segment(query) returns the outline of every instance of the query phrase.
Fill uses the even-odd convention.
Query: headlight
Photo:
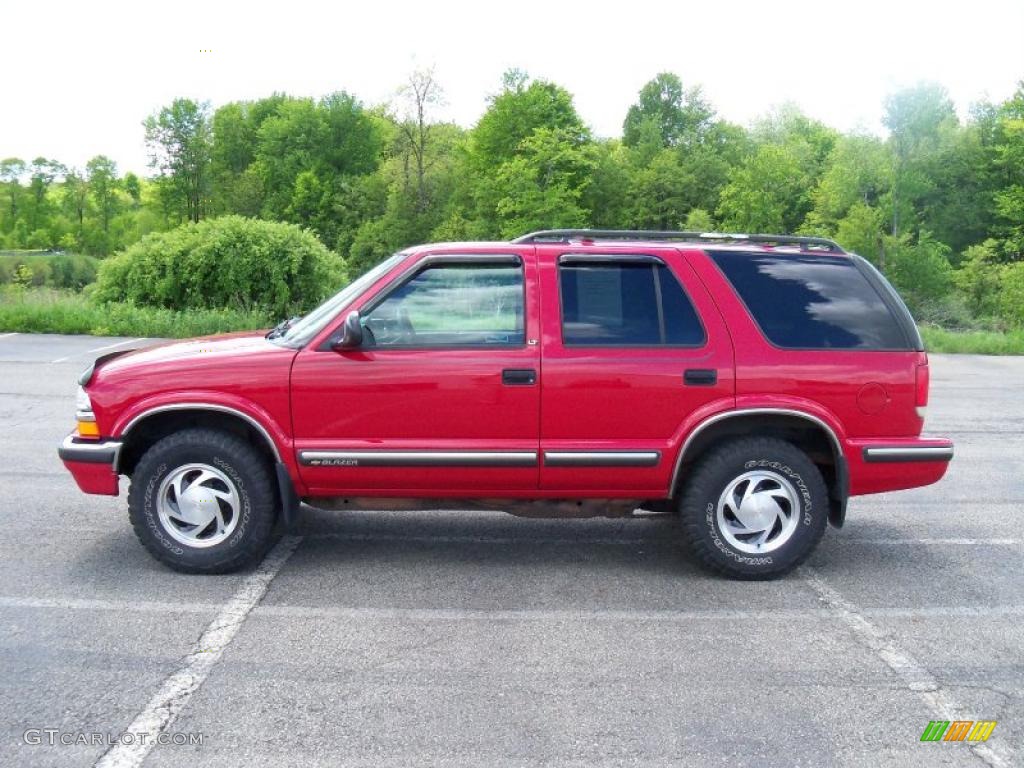
[[[83,387],[78,386],[76,396],[76,410],[79,416],[79,420],[84,420],[81,418],[87,414],[90,420],[94,419],[92,412],[92,405],[89,396]]]
[[[80,437],[95,438],[99,438],[100,434],[98,426],[95,419],[90,398],[82,386],[79,386],[76,393],[76,410],[77,432]]]

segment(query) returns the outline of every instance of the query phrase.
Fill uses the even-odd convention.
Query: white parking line
[[[274,548],[255,571],[249,575],[232,598],[209,624],[180,668],[167,679],[146,706],[126,729],[117,741],[96,763],[97,768],[124,768],[140,766],[155,745],[160,733],[170,726],[205,680],[239,630],[248,615],[264,596],[270,584],[301,541],[301,537],[285,536]]]
[[[345,541],[431,543],[439,544],[534,545],[578,546],[583,545],[638,545],[649,546],[662,543],[671,544],[670,540],[663,538],[610,537],[525,537],[454,535],[418,535],[328,532],[306,534],[306,538],[312,540],[334,540]],[[1015,546],[1024,544],[1024,539],[1014,538],[908,538],[886,537],[882,538],[848,537],[838,535],[825,541],[829,543],[853,543],[873,545],[935,545],[958,546]]]
[[[50,364],[64,362],[77,357],[87,356],[99,352],[140,341],[145,340],[146,337],[140,337],[127,340],[81,352],[71,354],[67,356],[52,360]]]
[[[0,596],[0,609],[8,608],[74,610],[95,611],[99,610],[120,612],[195,613],[207,613],[221,609],[221,603],[177,603],[157,601],[118,600],[96,599],[24,597],[8,596]]]
[[[18,332],[8,332],[10,333],[6,333],[0,334],[0,339],[11,337],[18,335]]]
[[[409,621],[455,621],[592,622],[690,623],[698,621],[766,621],[831,620],[835,618],[834,612],[828,608],[788,609],[784,608],[757,610],[746,609],[648,610],[586,609],[570,610],[548,609],[443,609],[261,605],[254,612],[261,617],[329,619],[340,619],[348,621],[386,620]],[[997,618],[1024,616],[1024,605],[987,606],[961,606],[897,609],[881,609],[869,613],[883,618],[912,619],[966,617],[977,618]]]
[[[390,608],[351,606],[261,605],[252,608],[252,613],[262,617],[285,619],[341,619],[353,621],[491,621],[556,622],[579,621],[685,623],[699,621],[761,621],[830,620],[836,617],[832,608],[727,609],[719,608],[676,610],[672,609],[634,610],[592,608],[571,609],[528,609]],[[39,598],[30,597],[0,596],[0,609],[66,610],[156,613],[208,613],[221,608],[220,604],[125,600],[121,599]],[[996,619],[1011,617],[1024,617],[1024,603],[986,606],[938,606],[866,609],[859,612],[862,616],[883,619],[918,620],[960,618]]]
[[[941,720],[976,719],[977,713],[968,714],[960,704],[942,687],[942,683],[911,655],[899,647],[883,630],[869,622],[855,605],[847,600],[811,567],[802,566],[799,570],[805,581],[829,609],[847,625],[857,639],[876,654],[905,684],[908,689],[919,694],[934,716]],[[966,745],[970,750],[986,764],[995,768],[1009,768],[1016,764],[1013,748],[1001,741]]]
[[[837,539],[839,541],[852,542],[875,545],[898,544],[912,545],[917,544],[959,546],[1015,546],[1024,543],[1024,539],[1008,538],[856,538]]]

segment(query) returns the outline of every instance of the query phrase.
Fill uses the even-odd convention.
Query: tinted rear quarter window
[[[753,253],[733,251],[709,251],[711,257],[732,285],[769,341],[779,347],[793,349],[837,349],[908,350],[912,345],[888,306],[850,257],[801,254]]]

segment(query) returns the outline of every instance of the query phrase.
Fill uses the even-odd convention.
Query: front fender
[[[114,421],[110,430],[112,436],[122,440],[143,420],[155,414],[176,411],[214,411],[233,415],[244,420],[263,435],[274,454],[276,461],[285,464],[293,478],[298,477],[291,437],[274,416],[265,408],[249,399],[214,391],[187,391],[185,392],[165,393],[141,399],[122,410]]]

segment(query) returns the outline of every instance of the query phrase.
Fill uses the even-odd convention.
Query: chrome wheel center
[[[158,517],[163,528],[175,540],[188,546],[201,548],[216,545],[230,536],[237,526],[240,508],[240,499],[234,483],[221,471],[208,465],[196,463],[179,467],[171,472],[162,482],[158,491],[157,504]]]
[[[770,552],[780,547],[790,539],[799,522],[800,514],[799,496],[791,482],[781,474],[767,470],[755,470],[741,475],[729,483],[719,498],[717,509],[717,524],[722,535],[729,545],[745,553],[756,554]]]

